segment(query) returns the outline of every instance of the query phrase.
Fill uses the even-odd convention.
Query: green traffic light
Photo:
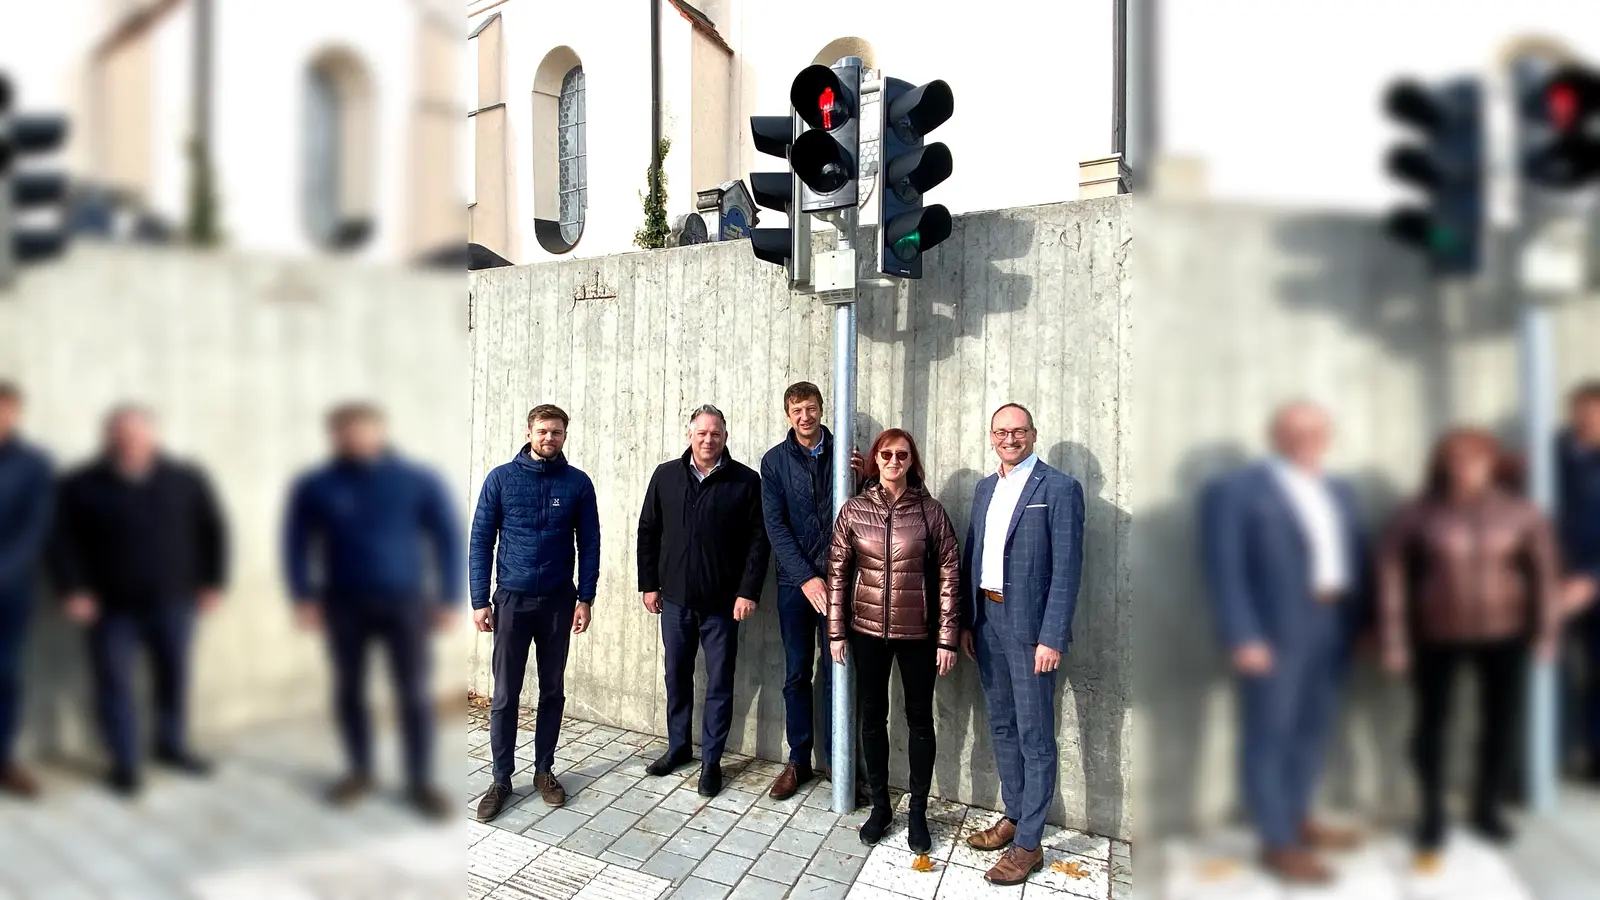
[[[893,249],[896,257],[903,261],[911,261],[919,254],[921,241],[920,231],[913,231],[893,243]]]
[[[1461,243],[1455,231],[1448,228],[1436,228],[1431,231],[1429,241],[1431,248],[1437,251],[1451,251],[1457,249]]]

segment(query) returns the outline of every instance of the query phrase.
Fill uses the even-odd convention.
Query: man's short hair
[[[689,425],[692,427],[695,421],[700,417],[704,415],[712,415],[718,418],[721,423],[723,430],[727,430],[726,418],[720,409],[710,404],[704,404],[696,409],[691,415],[689,419]]]
[[[1579,384],[1570,392],[1570,404],[1575,405],[1600,401],[1600,379],[1590,379]]]
[[[1030,410],[1018,403],[1006,403],[995,410],[991,417],[991,428],[999,413],[1009,408],[1019,410],[1027,417],[1028,423],[1028,428],[1034,428],[1034,420]]]
[[[328,426],[333,429],[338,429],[360,421],[369,421],[380,423],[384,420],[384,416],[380,408],[373,403],[362,401],[357,401],[340,404],[328,413]]]
[[[8,380],[0,379],[0,402],[5,402],[20,403],[23,398],[22,392],[19,385],[15,382]]]
[[[530,429],[536,421],[545,420],[561,420],[564,429],[570,425],[570,418],[564,410],[554,404],[543,404],[533,408],[529,413],[527,419],[527,424]]]
[[[802,381],[791,385],[786,390],[783,397],[783,407],[786,414],[793,403],[809,400],[815,400],[820,410],[823,406],[823,399],[819,387],[812,382]]]
[[[143,419],[148,422],[155,422],[155,414],[149,406],[136,402],[122,402],[113,406],[105,416],[104,423],[108,427],[124,417],[130,416]]]

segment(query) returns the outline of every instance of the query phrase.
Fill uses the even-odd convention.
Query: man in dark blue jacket
[[[335,458],[301,477],[293,487],[286,519],[285,565],[298,620],[305,630],[325,629],[334,671],[336,712],[350,767],[347,775],[331,787],[328,797],[339,806],[353,802],[371,790],[371,742],[365,683],[369,644],[383,643],[390,658],[403,728],[406,765],[412,803],[429,816],[444,817],[452,806],[431,783],[430,625],[441,630],[452,620],[460,589],[459,529],[448,492],[435,474],[398,456],[387,447],[382,413],[370,404],[345,404],[328,418]],[[431,547],[432,579],[423,540]]]
[[[784,698],[789,761],[770,789],[772,799],[786,800],[816,775],[811,760],[814,745],[823,770],[831,763],[831,667],[826,634],[826,569],[835,511],[833,482],[834,436],[822,423],[823,406],[820,388],[806,381],[788,387],[782,401],[791,428],[786,439],[766,452],[761,462],[762,506],[767,535],[777,564],[779,625],[785,652]],[[859,472],[865,465],[858,452],[852,450],[851,466]],[[820,703],[813,698],[813,668],[817,669],[815,687]]]
[[[728,455],[726,419],[720,411],[709,405],[698,408],[689,420],[689,447],[681,457],[661,464],[653,474],[642,506],[637,535],[638,581],[645,609],[660,616],[664,648],[669,747],[646,771],[656,777],[666,776],[691,761],[695,663],[698,649],[704,648],[707,674],[702,731],[702,765],[698,788],[700,795],[714,798],[722,788],[720,761],[730,729],[739,622],[753,614],[764,583],[770,550],[763,524],[760,476]]]
[[[49,534],[53,499],[50,462],[44,453],[25,442],[16,432],[22,409],[22,394],[14,384],[0,381],[0,790],[29,798],[38,792],[37,782],[18,766],[12,756],[21,714],[23,651],[37,570]]]
[[[1260,833],[1267,867],[1286,882],[1325,883],[1333,877],[1313,851],[1350,849],[1357,836],[1315,823],[1310,811],[1326,743],[1337,717],[1352,628],[1366,604],[1368,562],[1353,491],[1347,482],[1329,476],[1322,467],[1332,430],[1324,411],[1304,402],[1283,407],[1271,422],[1275,457],[1222,477],[1207,487],[1200,508],[1205,574],[1220,636],[1238,682],[1242,718],[1240,777],[1246,804]]]
[[[1566,607],[1581,616],[1575,624],[1587,647],[1584,731],[1590,777],[1600,782],[1600,611],[1593,607],[1600,580],[1600,382],[1589,382],[1578,387],[1570,397],[1570,428],[1559,438],[1557,476],[1558,500],[1557,519],[1564,561],[1569,573],[1566,586]]]
[[[529,412],[527,442],[515,459],[492,470],[485,480],[471,527],[469,566],[471,598],[477,629],[494,634],[492,669],[494,684],[490,723],[493,781],[478,805],[477,818],[486,822],[499,814],[512,792],[520,695],[531,645],[535,652],[539,690],[534,737],[534,787],[549,806],[563,805],[567,795],[552,771],[564,705],[564,677],[571,636],[588,631],[600,571],[600,529],[597,499],[590,477],[568,464],[563,452],[570,417],[555,405],[540,405]],[[490,594],[492,566],[496,589]]]

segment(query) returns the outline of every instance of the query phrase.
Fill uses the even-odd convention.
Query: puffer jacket
[[[530,454],[531,445],[525,444],[515,459],[492,470],[486,477],[471,527],[469,560],[471,603],[475,609],[491,605],[491,568],[497,586],[508,591],[533,596],[574,596],[577,600],[592,603],[597,593],[600,564],[600,527],[595,489],[587,474],[569,465],[563,454],[548,461]],[[578,583],[573,583],[575,563]]]
[[[824,426],[822,452],[815,456],[800,444],[793,428],[784,441],[770,449],[763,457],[760,468],[763,496],[763,513],[780,586],[798,587],[814,578],[825,578],[833,521],[833,492],[832,476],[834,440],[831,432]]]
[[[892,504],[882,486],[875,485],[844,504],[833,532],[828,569],[829,599],[829,636],[835,640],[847,639],[847,629],[870,637],[900,639],[935,639],[941,649],[956,650],[959,631],[959,551],[953,526],[943,506],[923,488],[909,488]]]

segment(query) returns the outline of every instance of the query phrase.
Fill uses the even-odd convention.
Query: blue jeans
[[[799,587],[779,587],[778,607],[780,631],[785,653],[785,679],[783,688],[787,740],[790,748],[789,762],[798,766],[810,764],[814,745],[821,768],[831,767],[832,688],[831,683],[832,663],[826,629],[826,616],[815,611]]]

